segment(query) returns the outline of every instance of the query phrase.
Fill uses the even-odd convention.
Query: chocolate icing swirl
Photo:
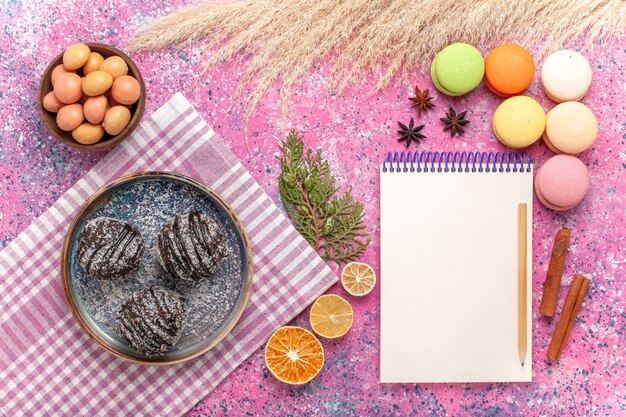
[[[148,356],[157,356],[171,350],[181,337],[185,326],[188,311],[184,298],[179,294],[159,286],[152,286],[133,293],[123,306],[118,317],[118,321],[121,333],[130,343],[134,348]]]
[[[104,217],[100,217],[88,222],[79,236],[77,246],[77,259],[87,274],[104,279],[115,279],[120,278],[137,270],[141,263],[144,251],[144,243],[141,234],[129,224],[118,220]]]
[[[229,253],[224,236],[215,222],[211,219],[199,212],[193,212],[186,215],[176,217],[172,224],[165,225],[159,234],[157,242],[160,262],[164,269],[176,279],[196,282],[209,278],[218,268],[221,263],[227,258]]]

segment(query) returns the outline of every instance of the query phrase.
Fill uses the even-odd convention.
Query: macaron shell
[[[558,103],[568,101],[577,101],[584,97],[590,86],[592,79],[592,72],[591,67],[585,57],[576,51],[568,50],[560,50],[548,56],[544,62],[541,72],[541,76],[542,86],[547,96]]]
[[[545,85],[544,87],[542,83],[542,89],[544,93],[548,98],[557,103],[559,103],[567,101],[568,100],[563,100],[559,98],[552,96],[549,91],[546,90]],[[576,101],[581,100],[584,96],[584,95],[577,98],[570,100],[571,101]]]
[[[499,141],[506,146],[510,148],[517,149],[519,148],[515,146],[515,145],[507,141],[506,138],[502,137],[498,130],[498,127],[494,120],[493,126],[493,130],[494,134]]]
[[[500,91],[493,87],[494,86],[490,84],[487,78],[484,79],[485,84],[489,89],[491,91],[495,94],[501,97],[505,97],[506,98],[511,97],[517,95],[515,94],[507,94]]]
[[[539,169],[535,177],[535,190],[539,199],[547,206],[556,210],[565,210],[575,207],[583,199],[589,188],[589,178],[588,171],[584,163],[574,156],[568,155],[556,155],[544,163]]]
[[[528,146],[540,139],[544,131],[546,119],[544,111],[540,104],[530,97],[524,96],[516,96],[508,99],[501,103],[494,113],[492,126],[494,133],[499,140],[505,145],[512,148],[523,148]]]
[[[495,48],[489,53],[485,59],[485,79],[491,87],[490,88],[496,94],[509,97],[520,93],[526,89],[531,83],[533,79],[535,70],[535,63],[530,53],[524,48],[518,45],[512,44],[504,44]]]
[[[543,138],[544,142],[549,149],[553,152],[557,154],[558,154],[562,153],[551,143],[549,139],[544,132]]]
[[[552,204],[548,201],[546,200],[537,184],[539,183],[535,182],[535,187],[534,187],[538,200],[545,206],[550,209],[557,211],[563,211],[571,209],[577,206],[577,204],[574,204],[570,206],[566,207],[560,207]]]
[[[467,93],[476,87],[482,79],[484,74],[484,62],[481,53],[471,45],[463,43],[455,43],[448,46],[438,53],[436,57],[436,63],[433,67],[434,73],[434,77],[444,90],[460,95]]]
[[[557,153],[576,154],[582,152],[592,146],[598,134],[598,123],[596,118],[592,111],[584,104],[577,102],[565,102],[556,106],[546,114],[546,128],[544,136],[547,145]]]
[[[436,69],[437,55],[431,64],[431,78],[434,85],[439,91],[447,95],[452,96],[459,96],[464,95],[461,93],[454,93],[449,91],[445,89],[437,79],[436,76]]]

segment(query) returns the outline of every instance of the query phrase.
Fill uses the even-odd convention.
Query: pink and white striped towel
[[[266,341],[273,330],[290,321],[337,281],[337,277],[292,226],[288,220],[185,98],[179,92],[137,128],[130,138],[120,144],[70,189],[0,253],[0,409],[6,416],[83,415],[96,416],[133,415],[178,415],[188,410]],[[237,213],[251,241],[254,263],[254,281],[249,303],[240,321],[229,335],[207,354],[183,364],[161,367],[132,364],[108,354],[85,335],[70,313],[62,287],[60,259],[64,236],[79,207],[101,186],[125,174],[146,170],[172,171],[197,179],[218,192]]]

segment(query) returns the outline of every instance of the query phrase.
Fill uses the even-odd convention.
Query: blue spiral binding
[[[389,152],[383,164],[382,171],[387,172],[521,172],[532,172],[532,162],[528,153],[494,152],[437,152],[428,151],[422,152],[417,151],[413,152]]]

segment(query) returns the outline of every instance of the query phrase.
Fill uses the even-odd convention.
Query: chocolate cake
[[[187,315],[187,308],[184,298],[179,294],[159,286],[152,286],[135,292],[123,305],[118,317],[119,326],[122,334],[134,348],[148,356],[157,356],[171,350],[180,338],[185,326]]]
[[[224,236],[215,222],[199,212],[193,212],[186,215],[176,217],[174,222],[163,227],[158,236],[158,246],[159,260],[164,269],[176,279],[186,281],[198,282],[208,278],[216,271],[221,263],[227,258],[229,253]]]
[[[104,217],[100,217],[88,222],[79,236],[77,246],[77,260],[87,274],[104,279],[117,279],[137,270],[142,262],[144,250],[144,243],[141,234],[129,224],[118,220]]]

